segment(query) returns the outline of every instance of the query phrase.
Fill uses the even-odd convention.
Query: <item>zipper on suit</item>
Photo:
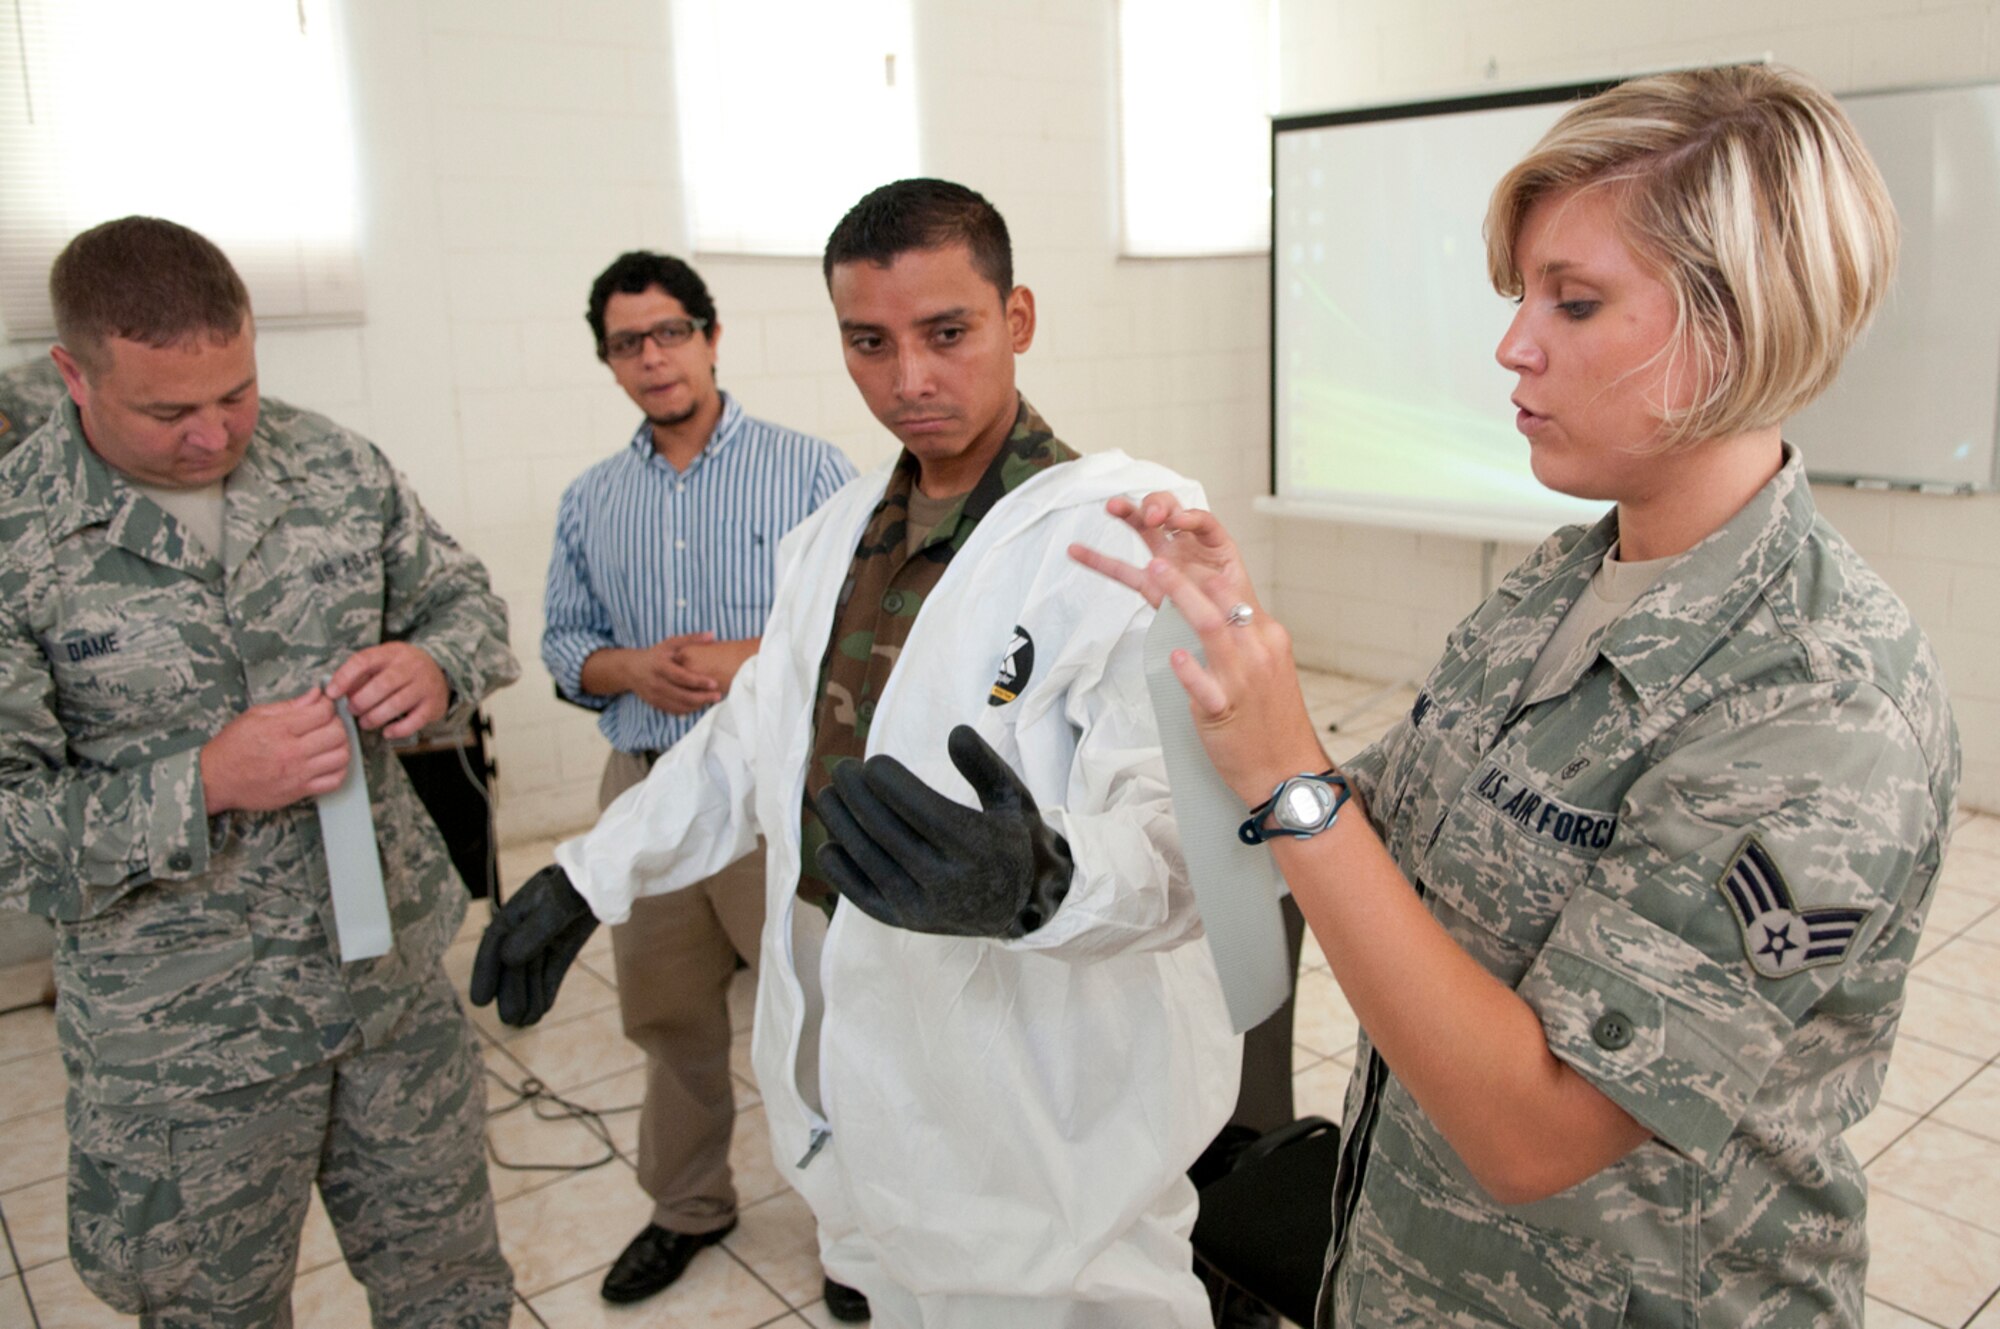
[[[831,1130],[818,1097],[818,1084],[813,1084],[814,1093],[808,1094],[800,1072],[800,1062],[806,1028],[813,1023],[808,996],[808,986],[800,974],[798,953],[795,946],[794,915],[801,902],[795,891],[787,901],[783,922],[784,948],[789,984],[795,996],[797,1009],[794,1023],[787,1041],[786,1073],[809,1129],[809,1147],[797,1165],[802,1170],[822,1150],[830,1138]],[[822,990],[819,994],[823,1011],[824,996]],[[817,981],[810,987],[819,988]]]

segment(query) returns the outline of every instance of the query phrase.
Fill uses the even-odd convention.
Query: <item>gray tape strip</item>
[[[357,730],[344,697],[335,702],[348,739],[349,763],[346,778],[334,792],[319,796],[317,803],[329,874],[340,958],[345,963],[382,956],[392,948],[393,936]]]
[[[1242,1033],[1260,1023],[1281,1005],[1291,988],[1280,900],[1287,888],[1266,846],[1244,846],[1236,833],[1248,810],[1212,767],[1196,731],[1185,692],[1167,661],[1172,651],[1184,648],[1203,659],[1199,638],[1170,603],[1164,603],[1148,631],[1144,652],[1145,675],[1158,729],[1186,864],[1235,1031]]]

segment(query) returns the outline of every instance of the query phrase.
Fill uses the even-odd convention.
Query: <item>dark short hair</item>
[[[656,286],[680,303],[690,317],[705,321],[703,336],[712,342],[717,330],[717,310],[701,276],[680,258],[641,249],[621,254],[597,277],[592,286],[586,318],[591,328],[600,360],[605,356],[605,311],[614,293],[640,294]]]
[[[222,342],[238,336],[251,309],[247,288],[225,254],[209,240],[183,225],[154,217],[130,216],[100,224],[75,236],[58,255],[50,271],[49,290],[59,340],[87,369],[100,362],[104,345],[114,337],[162,348],[202,333]]]
[[[963,185],[932,178],[914,178],[893,182],[869,192],[847,212],[830,235],[823,255],[823,276],[829,285],[835,265],[860,261],[887,268],[901,253],[965,244],[979,273],[994,284],[1004,301],[1014,288],[1010,237],[1003,217],[985,197]]]

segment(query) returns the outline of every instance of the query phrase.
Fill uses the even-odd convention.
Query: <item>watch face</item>
[[[1288,784],[1273,810],[1278,824],[1289,829],[1304,829],[1316,827],[1323,821],[1332,803],[1331,790],[1322,782],[1301,780]]]

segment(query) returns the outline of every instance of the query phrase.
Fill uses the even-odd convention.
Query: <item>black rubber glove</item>
[[[502,1022],[516,1026],[533,1025],[551,1009],[564,975],[599,923],[562,868],[552,864],[538,871],[504,903],[483,934],[470,980],[469,996],[474,1005],[483,1006],[495,1002]]]
[[[969,726],[959,725],[949,734],[948,755],[980,799],[981,809],[968,808],[931,789],[892,756],[840,763],[815,805],[830,837],[817,853],[820,870],[847,901],[888,926],[941,935],[1016,938],[1034,931],[1052,916],[1067,893],[1074,865],[1067,841],[1044,822],[1029,791],[995,751]]]

